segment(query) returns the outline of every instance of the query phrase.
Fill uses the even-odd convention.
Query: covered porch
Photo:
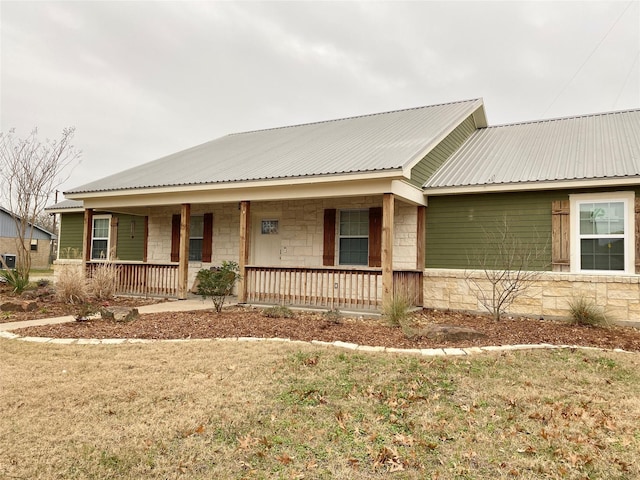
[[[375,311],[400,294],[416,307],[423,304],[423,281],[425,222],[425,205],[415,201],[423,198],[417,195],[409,198],[391,192],[350,197],[303,198],[268,200],[263,199],[213,203],[204,202],[144,207],[93,206],[82,210],[82,261],[89,276],[106,260],[118,267],[118,294],[125,294],[186,298],[193,287],[196,274],[200,269],[214,267],[225,260],[238,262],[242,279],[237,286],[238,302],[248,304],[279,304],[315,308]],[[139,243],[140,260],[120,255],[131,249],[130,242]],[[108,231],[100,233],[100,222]]]

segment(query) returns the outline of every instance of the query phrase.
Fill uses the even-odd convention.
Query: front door
[[[255,265],[264,266],[279,266],[281,262],[281,241],[279,216],[271,215],[260,215],[253,218],[252,232],[253,232],[251,245],[252,247],[251,263]]]

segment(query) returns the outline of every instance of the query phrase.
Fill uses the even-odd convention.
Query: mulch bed
[[[316,340],[329,342],[340,341],[364,345],[403,348],[444,348],[499,345],[533,344],[576,345],[612,349],[617,348],[629,351],[640,351],[640,330],[634,328],[617,326],[601,327],[587,327],[556,321],[525,318],[506,318],[496,323],[490,316],[456,312],[425,310],[413,316],[413,321],[418,325],[445,324],[472,328],[484,334],[483,338],[471,340],[446,341],[421,338],[413,340],[406,337],[400,328],[390,326],[380,319],[362,318],[343,318],[336,322],[319,313],[295,312],[295,318],[269,318],[263,315],[263,309],[248,307],[234,307],[217,314],[210,310],[190,312],[144,314],[128,323],[102,320],[33,327],[13,331],[19,335],[61,338],[99,338],[184,339],[238,337],[272,338],[276,337],[307,341]]]

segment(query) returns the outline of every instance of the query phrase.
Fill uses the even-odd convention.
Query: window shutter
[[[117,259],[118,230],[119,220],[118,216],[112,216],[110,222],[110,252],[107,252],[107,259],[112,261]]]
[[[206,213],[203,217],[203,234],[202,257],[202,262],[211,262],[212,258],[212,246],[213,224],[213,213]]]
[[[148,246],[149,224],[149,217],[145,215],[144,220],[144,228],[143,249],[143,262],[147,262],[148,256]]]
[[[636,196],[635,201],[635,272],[640,274],[640,198]]]
[[[373,207],[369,209],[369,252],[368,265],[371,267],[381,267],[381,247],[382,225],[382,207]]]
[[[570,271],[570,237],[569,233],[570,225],[570,204],[569,200],[558,200],[552,202],[552,270],[555,272],[566,272]]]
[[[180,223],[181,219],[179,214],[172,215],[171,247],[171,262],[179,262],[180,238]]]
[[[323,249],[323,266],[333,266],[335,263],[335,250],[336,228],[336,209],[324,209],[324,226]]]

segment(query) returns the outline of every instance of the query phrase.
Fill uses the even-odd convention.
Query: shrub
[[[295,316],[294,312],[289,308],[282,305],[270,307],[262,311],[264,316],[271,318],[294,318]]]
[[[226,297],[231,294],[236,283],[241,277],[238,272],[239,268],[238,263],[224,261],[221,267],[210,269],[203,269],[198,272],[197,277],[198,284],[197,289],[197,293],[205,299],[210,297],[214,304],[215,310],[218,314],[222,310]]]
[[[92,276],[88,280],[88,289],[90,294],[97,300],[108,300],[114,297],[117,289],[119,276],[119,267],[111,262],[106,262],[97,266],[93,272]]]
[[[61,271],[55,283],[56,297],[59,301],[76,305],[85,303],[88,296],[87,289],[84,276],[80,270],[74,268],[64,267]]]
[[[29,286],[29,279],[28,274],[25,276],[16,270],[2,270],[0,273],[5,280],[5,282],[13,288],[13,292],[20,294]]]
[[[394,295],[392,299],[386,303],[383,308],[383,315],[392,326],[401,326],[408,317],[409,313],[410,302],[405,295]]]
[[[337,324],[341,323],[342,319],[342,315],[339,309],[332,309],[323,313],[323,317],[329,322],[332,323]]]
[[[603,308],[596,305],[594,301],[581,296],[573,299],[569,303],[569,308],[572,322],[578,324],[592,326],[605,325],[608,323]]]

